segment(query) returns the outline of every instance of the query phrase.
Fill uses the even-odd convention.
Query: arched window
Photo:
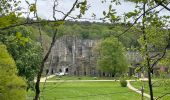
[[[67,67],[65,71],[67,72],[66,73],[68,73],[68,72],[69,71]]]

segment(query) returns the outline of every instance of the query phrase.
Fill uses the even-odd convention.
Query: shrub
[[[94,81],[95,80],[99,79],[97,77],[93,77]]]
[[[127,85],[127,81],[125,80],[120,80],[120,83],[121,87],[126,87]]]
[[[0,43],[0,100],[25,100],[26,94],[26,85],[25,80],[18,76],[17,75],[17,69],[15,63],[13,59],[9,54],[6,49],[6,46],[5,46]]]

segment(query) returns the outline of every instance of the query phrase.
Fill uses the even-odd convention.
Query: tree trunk
[[[149,90],[150,94],[150,100],[154,100],[153,95],[152,83],[151,78],[151,70],[152,69],[148,68],[148,82],[149,88],[150,92]]]
[[[56,35],[58,31],[56,28],[52,41],[51,44],[47,53],[43,59],[43,61],[41,63],[40,69],[37,76],[37,82],[36,80],[35,91],[36,89],[34,100],[38,100],[39,99],[40,91],[40,86],[39,88],[40,84],[40,79],[43,72],[44,66],[45,63],[49,56],[51,52],[52,48],[53,47],[56,40]]]
[[[153,96],[153,92],[151,78],[152,78],[151,75],[151,68],[149,56],[148,48],[146,35],[145,28],[145,20],[144,20],[146,16],[146,8],[145,10],[146,6],[146,2],[144,2],[143,7],[143,18],[142,25],[143,23],[142,27],[143,26],[142,30],[143,32],[142,31],[143,35],[144,42],[145,54],[147,64],[148,74],[148,81],[150,96],[150,100],[154,100]]]

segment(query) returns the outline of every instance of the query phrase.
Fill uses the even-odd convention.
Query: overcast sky
[[[90,7],[89,9],[83,17],[86,18],[91,18],[93,12],[94,13],[95,13],[97,18],[101,18],[103,17],[103,13],[101,13],[105,10],[107,11],[109,4],[109,3],[102,4],[101,1],[102,0],[87,0]],[[52,11],[53,3],[54,0],[38,0],[37,7],[38,5],[38,13],[39,17],[46,19],[50,19],[51,20],[53,19],[52,15]],[[128,2],[121,2],[121,5],[114,5],[113,3],[113,8],[116,9],[117,15],[121,16],[123,14],[127,12],[132,11],[135,9],[135,4]],[[59,4],[57,8],[57,10],[60,10],[66,13],[72,6],[75,0],[59,0]],[[25,8],[26,11],[27,8],[27,4],[23,1],[25,0],[23,0],[21,5]],[[74,16],[78,14],[78,11],[77,10],[73,12],[72,11],[71,16]],[[62,18],[63,15],[61,13],[57,13],[56,17],[58,18]],[[164,10],[163,11],[161,14],[162,15],[169,13],[168,11]],[[34,3],[34,0],[27,0],[31,3]],[[162,8],[160,7],[158,8],[156,9],[158,9]],[[124,0],[120,0],[122,1]]]

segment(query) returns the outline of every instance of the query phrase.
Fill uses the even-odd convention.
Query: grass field
[[[64,83],[46,83],[46,85],[44,91],[41,95],[41,100],[140,100],[141,98],[142,97],[138,94],[130,90],[126,87],[120,87],[120,86],[119,82],[66,82]]]
[[[83,76],[78,76],[80,77],[74,76],[64,76],[58,77],[60,76],[57,76],[53,77],[47,80],[111,80],[118,79],[120,78],[110,77],[97,77]]]
[[[166,85],[164,81],[160,79],[159,80],[155,80],[153,83],[153,87],[154,97],[156,97],[156,98],[166,93],[170,93],[170,89],[169,85]],[[145,82],[138,81],[134,82],[131,82],[132,86],[134,86],[136,88],[141,89],[142,84],[144,87],[144,92],[149,94],[149,91],[148,82]],[[168,95],[167,95],[164,97],[158,100],[170,100],[170,94]]]

